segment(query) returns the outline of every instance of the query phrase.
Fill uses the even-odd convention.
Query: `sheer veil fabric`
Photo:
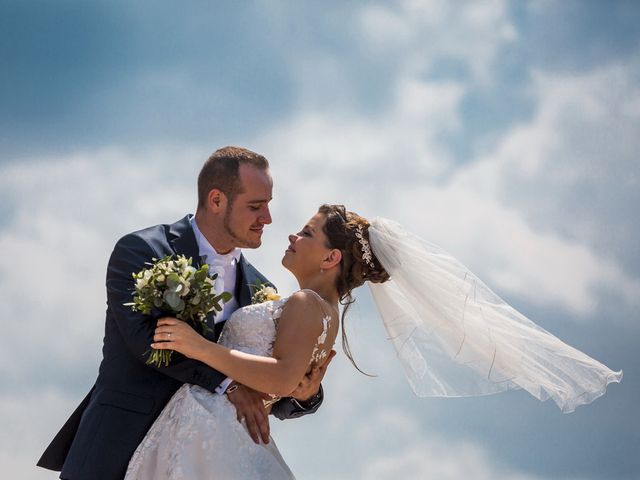
[[[622,380],[622,371],[616,372],[560,340],[534,323],[502,300],[471,272],[450,254],[410,233],[397,223],[382,217],[372,220],[368,232],[372,250],[392,279],[382,284],[369,284],[377,308],[414,392],[419,396],[453,397],[483,395],[521,388],[540,400],[553,399],[564,413],[573,412],[577,406],[589,403],[605,393],[608,384]]]

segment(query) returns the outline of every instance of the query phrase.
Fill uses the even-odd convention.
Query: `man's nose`
[[[271,214],[268,206],[265,206],[264,210],[261,215],[260,220],[263,224],[271,224],[272,222]]]

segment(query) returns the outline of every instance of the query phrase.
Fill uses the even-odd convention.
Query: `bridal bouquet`
[[[192,266],[192,259],[180,255],[174,258],[169,256],[159,260],[153,258],[153,263],[149,263],[150,267],[132,274],[136,282],[133,294],[133,302],[124,304],[133,310],[148,315],[155,309],[179,319],[200,327],[204,335],[207,331],[206,315],[213,310],[221,312],[223,303],[231,299],[232,295],[227,292],[217,293],[214,289],[214,281],[218,274],[209,277],[208,273],[209,267],[206,263],[198,269]],[[153,350],[146,363],[150,365],[163,366],[169,365],[172,350]]]

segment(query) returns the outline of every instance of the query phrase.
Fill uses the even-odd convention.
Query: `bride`
[[[621,372],[615,372],[549,334],[500,299],[460,263],[444,251],[412,235],[393,222],[379,218],[371,222],[339,205],[323,205],[298,234],[292,235],[281,263],[295,276],[301,289],[287,298],[251,305],[237,310],[227,322],[218,345],[200,336],[186,323],[170,318],[159,319],[152,348],[174,350],[207,364],[244,385],[271,395],[272,400],[265,402],[265,409],[280,397],[289,395],[309,369],[327,359],[339,330],[338,304],[343,304],[342,321],[352,301],[351,290],[369,281],[376,306],[417,396],[456,396],[492,393],[520,387],[542,400],[552,398],[565,413],[604,394],[607,384],[621,379]],[[243,424],[236,421],[234,406],[222,395],[215,395],[195,385],[185,384],[177,391],[140,444],[130,462],[125,479],[294,478],[272,440],[267,444],[255,444]],[[343,328],[342,337],[344,352],[352,360]]]

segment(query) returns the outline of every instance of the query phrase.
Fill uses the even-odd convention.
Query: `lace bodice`
[[[278,321],[288,297],[279,300],[275,300],[246,306],[235,311],[225,325],[219,341],[221,345],[248,353],[265,356],[271,356],[276,334]],[[318,362],[325,358],[328,353],[324,345],[331,322],[331,316],[325,314],[322,319],[323,329],[316,342],[310,359],[310,363]]]
[[[272,355],[272,349],[276,334],[277,322],[281,314],[282,308],[288,299],[282,299],[245,306],[235,311],[227,321],[218,343],[226,347],[257,355],[268,356]]]

